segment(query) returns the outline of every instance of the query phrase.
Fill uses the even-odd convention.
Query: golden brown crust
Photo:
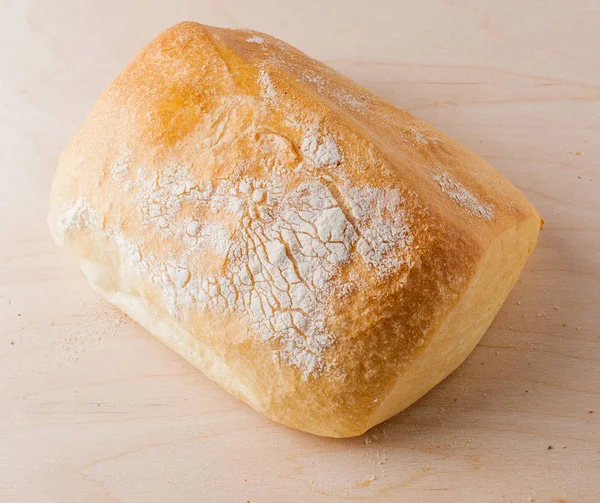
[[[110,86],[62,156],[53,185],[49,223],[55,237],[75,250],[92,285],[222,386],[274,420],[317,434],[338,437],[357,435],[409,405],[457,367],[479,340],[518,276],[537,239],[540,217],[522,194],[487,163],[450,138],[277,39],[255,32],[214,28],[184,22],[166,31],[148,45]]]

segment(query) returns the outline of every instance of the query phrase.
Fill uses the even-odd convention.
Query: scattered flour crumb
[[[307,132],[302,141],[301,148],[303,155],[315,166],[319,168],[326,168],[338,165],[342,160],[342,156],[339,148],[334,139],[329,135],[324,135],[320,133],[318,127],[314,126]]]
[[[246,40],[246,42],[251,43],[261,44],[264,43],[264,38],[260,36],[256,35],[254,35]]]
[[[414,127],[409,127],[409,130],[412,135],[413,139],[412,143],[416,146],[419,145],[426,145],[434,143],[439,143],[443,141],[435,136],[427,135],[420,130]]]
[[[276,98],[277,94],[275,87],[270,77],[265,68],[261,68],[259,71],[259,75],[258,79],[261,89],[261,95],[265,100],[271,101]]]
[[[129,164],[131,161],[131,150],[126,150],[124,154],[116,160],[111,169],[111,173],[114,179],[118,181],[123,182],[129,173]]]
[[[64,368],[71,366],[88,350],[97,346],[108,340],[119,336],[122,332],[125,325],[130,322],[130,318],[119,310],[100,298],[96,297],[89,301],[81,302],[76,316],[73,317],[73,321],[65,326],[65,331],[60,337],[57,344],[53,344],[49,356]]]
[[[65,238],[70,234],[78,230],[85,228],[96,228],[99,224],[99,220],[95,212],[86,198],[80,198],[68,205],[67,205],[58,221],[52,227],[52,233],[59,242],[63,243]]]
[[[367,264],[375,269],[380,276],[386,276],[404,264],[412,265],[412,247],[413,239],[403,208],[403,198],[397,190],[371,187],[348,187],[344,191],[353,216],[360,231],[357,247],[360,254]]]
[[[325,79],[321,76],[316,74],[310,73],[308,73],[304,75],[304,79],[309,82],[316,84],[318,89],[322,91],[321,87],[325,85]]]
[[[440,186],[442,191],[450,197],[453,201],[473,215],[477,217],[489,220],[495,218],[491,207],[481,202],[458,182],[451,179],[449,175],[445,172],[435,176],[433,178]]]

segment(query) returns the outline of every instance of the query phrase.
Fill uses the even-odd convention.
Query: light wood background
[[[600,502],[600,0],[558,0],[284,1],[0,0],[0,502],[321,502],[344,501],[411,502]],[[186,19],[222,26],[249,27],[277,35],[452,135],[479,153],[525,192],[547,220],[539,244],[520,281],[480,345],[461,368],[411,408],[361,438],[343,440],[321,439],[274,424],[226,394],[135,324],[94,296],[71,256],[51,242],[45,224],[47,197],[57,157],[106,85],[146,42],[167,26]]]

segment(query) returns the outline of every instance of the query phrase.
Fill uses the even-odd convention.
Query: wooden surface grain
[[[0,502],[316,502],[345,501],[424,502],[599,502],[600,493],[600,1],[469,0],[379,1],[252,1],[0,0]],[[57,157],[103,89],[142,46],[165,27],[185,19],[221,26],[250,27],[279,36],[460,140],[488,160],[526,194],[547,220],[540,242],[521,279],[478,348],[458,371],[409,409],[361,438],[342,440],[316,438],[270,422],[219,389],[137,325],[97,298],[86,283],[73,258],[51,242],[45,224],[47,197]]]

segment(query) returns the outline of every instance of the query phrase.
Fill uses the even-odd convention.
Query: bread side
[[[52,189],[49,223],[55,239],[74,250],[89,281],[99,292],[234,395],[274,420],[317,434],[338,437],[357,435],[406,407],[456,368],[474,347],[512,287],[537,239],[541,218],[520,192],[485,162],[453,140],[280,41],[263,34],[183,23],[168,30],[145,48],[106,91],[61,158]]]

